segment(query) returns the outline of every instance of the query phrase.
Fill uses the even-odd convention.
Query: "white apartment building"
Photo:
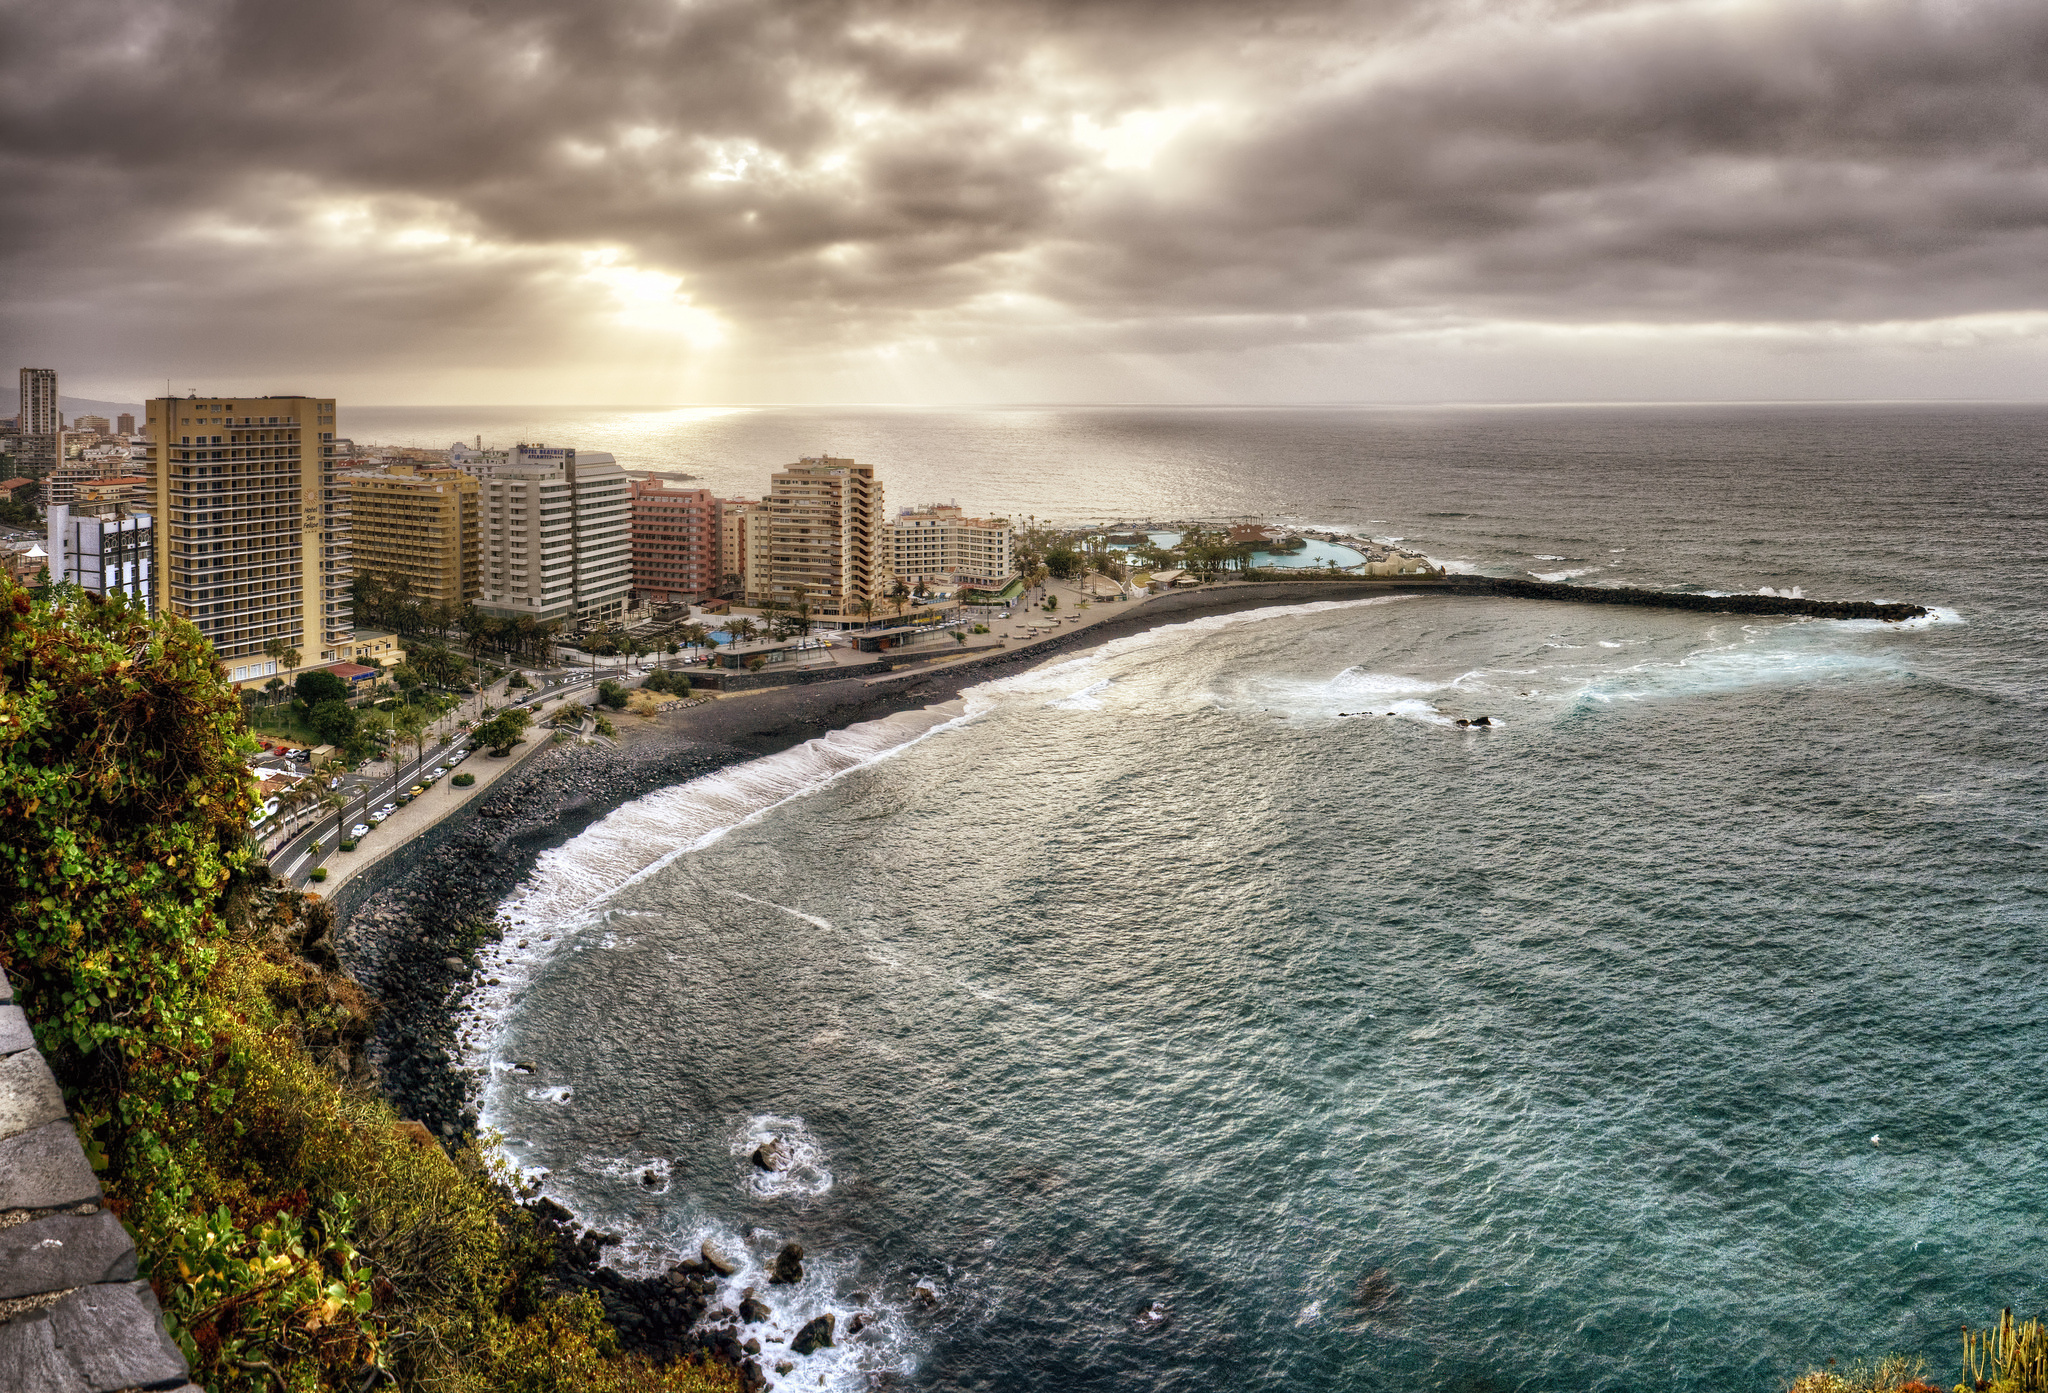
[[[1013,532],[1008,519],[967,517],[957,505],[934,504],[918,510],[906,509],[886,527],[885,548],[896,576],[906,585],[945,583],[997,589],[1014,575]]]
[[[69,506],[59,503],[48,510],[48,568],[53,582],[74,584],[95,595],[125,594],[147,609],[155,609],[153,583],[154,540],[152,516],[145,513],[119,517],[71,516]]]
[[[602,621],[623,615],[632,581],[630,489],[626,473],[610,453],[521,444],[508,450],[451,449],[448,461],[479,478],[483,527],[480,590],[476,603],[482,612],[506,618],[528,615],[537,621]]]

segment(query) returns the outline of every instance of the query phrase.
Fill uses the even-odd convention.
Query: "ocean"
[[[1922,602],[1929,618],[1891,626],[1430,595],[1285,605],[1176,623],[636,800],[547,852],[502,909],[513,924],[464,1010],[464,1045],[507,1153],[588,1224],[622,1235],[617,1265],[654,1272],[713,1238],[774,1310],[758,1328],[773,1383],[794,1389],[1769,1390],[1824,1359],[1922,1351],[1952,1381],[1959,1324],[2048,1306],[2048,1032],[2042,595],[2048,594],[2042,408],[1782,406],[1397,410],[1071,409],[347,413],[357,439],[569,443],[749,494],[798,453],[848,454],[878,465],[891,500],[1058,519],[1264,516],[1392,538],[1462,570],[1617,584]],[[841,1342],[805,1359],[778,1351],[807,1317],[836,1311]],[[764,1263],[789,1239],[810,1254],[800,1286],[767,1286]],[[772,1175],[747,1160],[770,1137],[796,1158]]]

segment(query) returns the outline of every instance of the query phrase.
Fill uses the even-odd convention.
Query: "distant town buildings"
[[[887,550],[894,575],[910,587],[940,583],[990,588],[1006,584],[1014,570],[1012,527],[1007,519],[967,517],[957,505],[934,504],[920,510],[905,510],[885,526]]]
[[[131,413],[119,413],[117,418],[116,433],[124,437],[132,437],[136,434],[135,425],[135,416]]]
[[[27,477],[42,479],[56,468],[61,459],[62,418],[58,403],[58,382],[55,368],[21,368],[20,373],[20,408],[17,420],[15,456],[18,470]]]
[[[413,602],[457,607],[480,598],[483,524],[479,478],[450,465],[407,463],[351,470],[337,476],[348,497],[352,523],[353,563],[357,574],[379,580]]]
[[[647,479],[630,481],[632,582],[635,594],[642,602],[671,603],[702,597],[715,591],[720,583],[720,506],[709,489],[684,487],[650,474]]]
[[[155,398],[146,404],[155,512],[151,577],[156,608],[190,619],[212,642],[233,681],[260,680],[281,671],[280,660],[265,648],[295,650],[303,667],[343,660],[352,634],[350,541],[347,495],[334,478],[334,400],[293,395],[252,398],[205,397]]]
[[[75,417],[71,423],[74,430],[99,435],[111,434],[112,426],[107,417],[89,414]]]
[[[610,454],[532,444],[488,452],[458,444],[447,453],[449,462],[479,478],[483,509],[482,579],[476,605],[485,612],[502,617],[530,616],[536,620],[604,620],[623,616],[632,580],[629,490],[625,473]]]
[[[884,488],[872,469],[845,458],[806,457],[772,475],[769,496],[762,501],[760,519],[766,523],[764,564],[749,573],[746,592],[750,601],[808,608],[814,617],[837,627],[860,620],[862,600],[880,601],[891,576],[882,543]]]

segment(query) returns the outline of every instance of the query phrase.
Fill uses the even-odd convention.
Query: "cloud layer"
[[[322,0],[72,0],[0,10],[7,341],[99,396],[173,384],[333,391],[365,400],[995,399],[1725,395],[2013,394],[2039,374],[2048,291],[2048,9],[2015,0],[1854,0],[1240,4],[1135,0]]]

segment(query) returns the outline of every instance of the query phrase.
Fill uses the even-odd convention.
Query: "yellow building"
[[[380,470],[359,470],[338,476],[351,504],[354,570],[402,591],[411,601],[458,606],[476,600],[481,584],[479,482],[475,476],[450,466],[391,464]]]
[[[146,404],[155,510],[153,589],[157,608],[189,619],[209,638],[234,682],[260,681],[288,670],[264,650],[272,644],[297,651],[301,669],[337,661],[352,632],[348,504],[334,476],[335,401],[301,396],[199,398],[195,396],[158,398]]]
[[[882,545],[884,490],[873,469],[846,458],[807,457],[773,474],[769,496],[750,509],[748,544],[751,555],[746,587],[751,602],[797,603],[800,594],[816,620],[842,627],[861,622],[860,600],[882,596],[892,573]]]

